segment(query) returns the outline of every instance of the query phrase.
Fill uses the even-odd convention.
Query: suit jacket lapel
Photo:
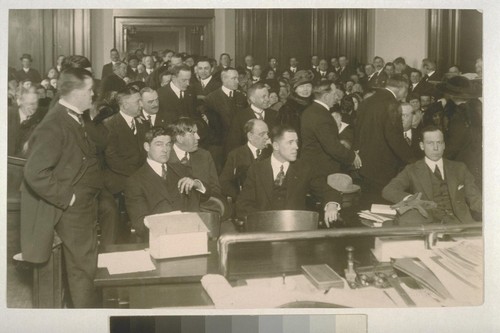
[[[443,159],[444,176],[448,187],[448,192],[450,197],[450,201],[453,203],[454,199],[456,196],[457,186],[458,188],[457,180],[458,180],[454,173],[454,172],[453,168],[450,168],[449,165],[445,159]]]
[[[424,160],[419,160],[416,165],[416,171],[417,175],[416,175],[419,180],[422,187],[424,193],[429,200],[433,200],[433,195],[431,179],[430,180],[431,173]]]
[[[298,184],[299,173],[297,169],[296,164],[295,162],[291,162],[288,169],[286,174],[287,190],[287,203],[291,201],[289,201],[290,196],[294,193],[296,188]]]
[[[76,142],[83,152],[88,152],[89,148],[89,142],[85,138],[83,135],[79,135],[80,127],[78,123],[73,117],[68,114],[68,109],[65,107],[61,106],[60,113],[61,113],[61,117],[66,124],[68,126],[72,128],[72,132],[76,133],[75,134]]]
[[[263,164],[262,177],[262,185],[266,194],[268,201],[272,201],[272,194],[274,182],[273,172],[270,159],[269,159]]]
[[[146,162],[145,166],[145,171],[146,181],[150,183],[151,188],[158,189],[154,191],[160,194],[171,202],[173,201],[169,192],[168,193],[166,186],[161,182],[166,182],[162,178],[157,175],[155,171],[151,168],[149,164]],[[167,169],[167,173],[171,170]]]

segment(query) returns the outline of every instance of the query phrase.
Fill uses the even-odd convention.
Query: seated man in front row
[[[160,127],[154,127],[145,134],[144,148],[147,153],[147,160],[142,167],[126,180],[125,199],[127,211],[132,223],[138,235],[145,241],[149,235],[144,224],[144,217],[149,215],[169,212],[178,210],[182,211],[195,212],[200,210],[200,201],[206,201],[209,197],[204,184],[199,179],[194,179],[187,174],[184,169],[172,165],[168,162],[172,147],[172,129]]]
[[[415,224],[435,222],[440,223],[474,223],[470,210],[482,212],[482,194],[474,183],[474,179],[464,163],[442,159],[445,146],[443,134],[436,126],[429,126],[422,130],[422,141],[419,146],[425,152],[425,158],[409,165],[393,179],[389,183],[383,190],[382,195],[385,199],[395,203],[401,202],[396,206],[407,207],[412,207],[414,202],[422,200],[426,203],[432,201],[435,208],[429,209],[428,216],[425,220],[422,215],[412,211],[413,214],[403,214],[399,224]],[[416,198],[416,193],[421,193],[421,197]]]
[[[334,222],[340,209],[341,195],[327,184],[326,179],[312,176],[312,167],[302,160],[297,160],[298,146],[298,135],[293,128],[285,126],[277,126],[271,130],[271,136],[273,151],[271,157],[253,163],[248,170],[246,180],[236,203],[237,207],[237,214],[239,218],[244,218],[253,212],[271,210],[306,210],[306,194],[310,191],[317,197],[322,198],[325,209],[325,222]]]

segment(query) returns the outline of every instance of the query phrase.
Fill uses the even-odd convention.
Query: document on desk
[[[146,250],[139,250],[137,251],[128,251],[98,254],[98,268],[107,268],[110,275],[149,271],[157,269],[151,260],[150,253]]]

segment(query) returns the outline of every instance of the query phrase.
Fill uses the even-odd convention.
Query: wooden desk
[[[166,307],[205,307],[214,305],[202,287],[200,281],[205,274],[218,274],[218,255],[215,241],[209,241],[209,247],[210,255],[172,259],[152,260],[156,267],[155,271],[110,275],[106,268],[99,268],[95,280],[96,287],[102,290],[102,303],[104,308],[143,308]],[[105,252],[126,251],[137,250],[146,248],[148,244],[123,244],[106,247]]]

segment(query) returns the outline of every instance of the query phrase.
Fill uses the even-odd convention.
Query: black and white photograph
[[[428,2],[419,6],[387,1],[370,4],[353,2],[306,4],[291,1],[283,4],[150,2],[62,3],[35,4],[25,1],[2,8],[4,23],[1,40],[8,60],[3,70],[7,103],[5,118],[5,225],[4,310],[10,331],[110,331],[109,315],[251,315],[346,314],[367,315],[367,331],[468,332],[479,327],[486,332],[500,329],[491,312],[497,307],[499,259],[495,180],[498,145],[495,108],[495,32],[491,29],[499,10],[488,2]]]

